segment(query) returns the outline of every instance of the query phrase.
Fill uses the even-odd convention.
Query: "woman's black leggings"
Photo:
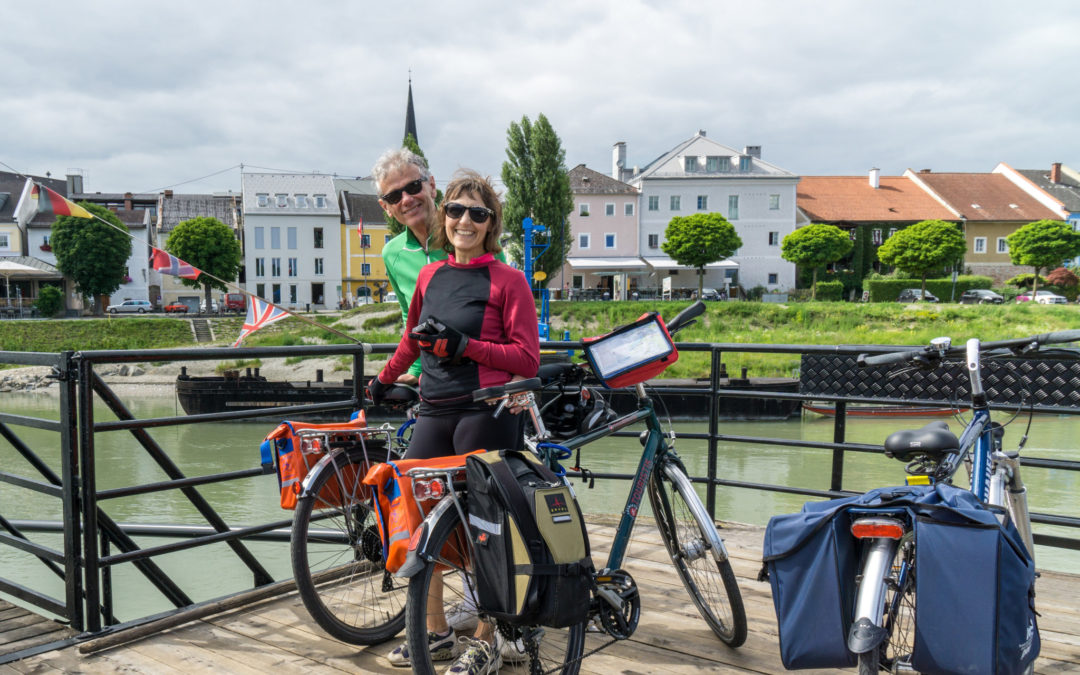
[[[492,417],[490,409],[474,412],[440,415],[422,415],[416,420],[405,459],[426,459],[470,452],[479,449],[495,450],[502,449],[523,449],[523,432],[524,414],[514,415],[504,411],[498,418]]]

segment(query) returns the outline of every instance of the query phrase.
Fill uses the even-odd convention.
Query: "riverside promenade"
[[[83,653],[93,642],[72,645],[0,666],[0,675],[39,673],[267,673],[403,673],[384,658],[398,641],[367,647],[349,646],[326,637],[310,618],[294,591],[206,617],[102,650]],[[780,660],[775,617],[768,583],[757,582],[763,527],[730,524],[722,530],[733,559],[748,618],[749,635],[745,645],[733,651],[718,641],[700,618],[673,570],[655,527],[646,519],[640,520],[625,564],[642,592],[642,619],[634,636],[583,661],[583,672],[599,674],[777,673],[784,671]],[[1080,673],[1080,576],[1044,571],[1037,583],[1037,603],[1042,645],[1035,673]],[[589,529],[595,555],[600,560],[615,533],[612,520],[591,519]],[[0,654],[4,652],[3,618],[0,612]],[[501,672],[516,672],[507,666]]]

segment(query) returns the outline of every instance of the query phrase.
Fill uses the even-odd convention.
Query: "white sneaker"
[[[493,648],[491,644],[482,639],[467,636],[463,636],[458,639],[461,649],[460,657],[445,671],[445,675],[488,675],[492,673],[497,673],[502,664],[501,654]]]
[[[440,636],[433,632],[428,631],[428,647],[433,661],[444,661],[452,659],[456,654],[457,641],[455,633],[452,629],[447,635]],[[395,667],[411,667],[411,660],[408,650],[408,644],[406,640],[387,655],[388,661]]]
[[[522,663],[526,661],[528,657],[523,640],[519,638],[513,642],[505,640],[500,634],[497,640],[500,654],[504,663],[515,664]]]
[[[474,604],[471,607],[467,601],[462,601],[449,608],[446,612],[446,618],[448,625],[452,627],[457,633],[467,634],[473,632],[476,628],[478,624],[478,620],[477,611]]]

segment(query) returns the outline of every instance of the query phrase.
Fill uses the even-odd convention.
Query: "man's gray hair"
[[[373,178],[382,190],[382,183],[389,174],[410,165],[416,166],[420,172],[420,178],[425,181],[431,176],[426,159],[406,148],[402,147],[385,151],[377,160],[372,170]]]

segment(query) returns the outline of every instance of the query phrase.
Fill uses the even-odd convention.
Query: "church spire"
[[[418,143],[418,138],[414,111],[412,90],[411,85],[411,71],[410,71],[408,91],[407,107],[405,123],[405,131],[404,140],[411,134],[414,140]]]

